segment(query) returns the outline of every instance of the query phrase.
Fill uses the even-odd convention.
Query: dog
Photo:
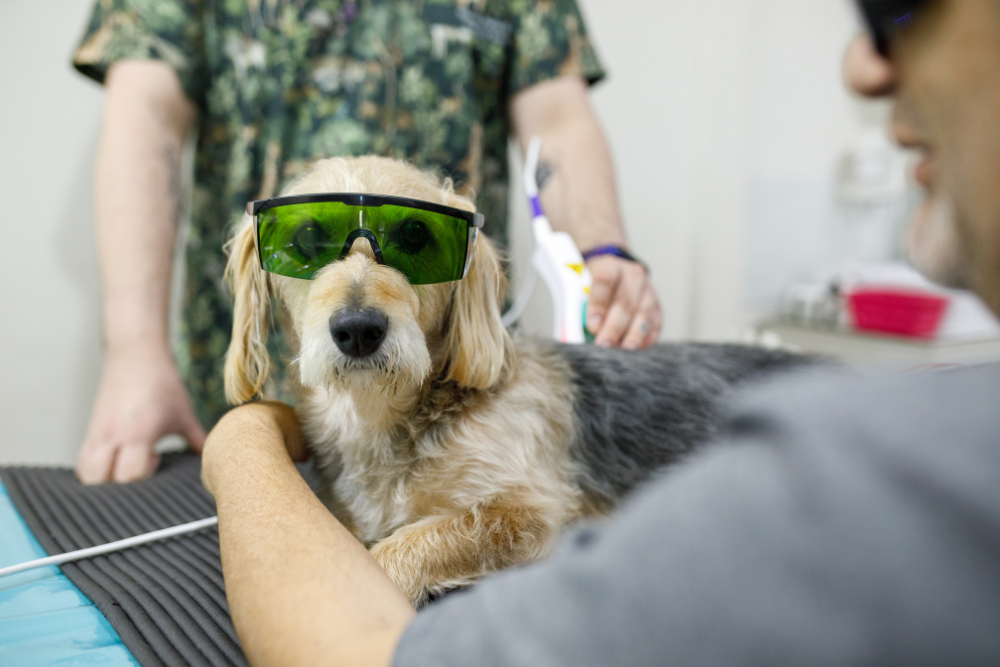
[[[227,279],[234,296],[234,325],[224,373],[228,401],[241,404],[261,395],[270,369],[266,344],[272,297],[283,306],[285,327],[295,353],[289,368],[298,414],[322,482],[319,493],[326,506],[360,540],[415,606],[499,569],[544,558],[567,523],[608,513],[624,496],[661,467],[681,460],[719,429],[723,399],[735,385],[764,374],[809,365],[809,358],[752,347],[695,344],[654,346],[642,352],[558,344],[511,335],[500,322],[506,279],[493,243],[480,236],[466,277],[458,282],[412,286],[398,270],[377,263],[370,243],[359,237],[343,258],[326,266],[309,281],[268,274],[261,269],[252,217],[246,217],[228,247]],[[365,157],[321,160],[286,188],[284,195],[337,192],[394,195],[474,211],[473,202],[456,193],[451,183],[389,158]],[[383,325],[376,348],[361,352],[339,348],[331,324],[355,312],[376,312]]]

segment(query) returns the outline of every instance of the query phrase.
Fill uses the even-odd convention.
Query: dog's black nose
[[[359,358],[367,357],[379,348],[385,337],[388,329],[388,320],[385,314],[373,309],[364,310],[343,310],[331,317],[330,328],[333,339],[340,350],[346,355]]]

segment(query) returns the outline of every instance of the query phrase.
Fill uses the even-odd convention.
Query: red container
[[[859,330],[892,334],[923,339],[933,339],[936,335],[950,301],[945,297],[934,293],[896,288],[860,288],[848,294],[848,303],[855,327]]]

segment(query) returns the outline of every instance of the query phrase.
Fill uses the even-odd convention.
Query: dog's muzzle
[[[363,310],[343,310],[333,315],[330,320],[330,331],[335,343],[342,353],[350,357],[361,358],[369,356],[378,350],[385,338],[388,330],[388,319],[384,313],[374,309]]]

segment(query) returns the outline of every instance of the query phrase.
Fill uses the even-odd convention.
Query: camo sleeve
[[[84,35],[73,56],[73,65],[80,72],[102,84],[109,68],[116,61],[131,59],[164,61],[175,70],[188,97],[201,107],[206,85],[203,33],[202,6],[201,0],[97,0]]]
[[[586,26],[576,0],[513,0],[512,5],[514,20],[513,51],[509,84],[509,93],[513,95],[533,85],[555,77],[576,75],[585,78],[591,86],[605,77],[605,72],[589,39]]]

